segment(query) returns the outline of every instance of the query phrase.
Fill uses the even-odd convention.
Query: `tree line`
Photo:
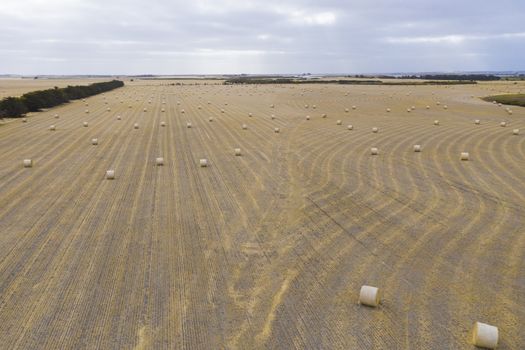
[[[0,117],[22,117],[25,113],[38,111],[44,108],[50,108],[74,100],[84,98],[115,89],[124,86],[124,82],[117,80],[113,80],[108,82],[102,82],[79,86],[68,86],[64,88],[60,88],[56,87],[52,89],[41,90],[26,93],[19,97],[7,97],[0,101]]]

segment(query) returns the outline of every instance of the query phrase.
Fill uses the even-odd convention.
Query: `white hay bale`
[[[447,107],[449,106],[445,105],[443,107],[445,110],[449,108]]]
[[[54,118],[58,119],[60,117],[58,116],[60,115],[56,114],[55,113]]]
[[[414,153],[415,152],[421,152],[421,145],[417,144],[413,146]]]
[[[134,129],[139,129],[139,124],[137,123],[134,124]]]
[[[387,107],[386,112],[391,112],[391,110],[392,109],[388,108]]]
[[[161,127],[165,127],[166,126],[166,122],[163,121],[160,123]]]
[[[177,105],[180,105],[180,101],[177,101]]]
[[[89,123],[88,125],[88,122],[84,121],[86,122],[83,122],[83,127],[88,127]]]
[[[192,128],[192,123],[191,122],[187,122],[186,124],[187,128]]]
[[[223,109],[221,109],[221,113],[225,113],[225,110]]]
[[[440,106],[438,105],[442,104],[438,101],[437,103],[436,101],[436,105]]]
[[[354,110],[358,107],[354,105],[355,106],[352,106],[353,111]]]
[[[363,285],[360,290],[359,299],[359,304],[373,307],[377,307],[380,303],[381,302],[379,290],[377,287]]]
[[[249,115],[247,116],[252,117],[253,116],[251,112],[247,114]]]
[[[147,112],[147,108],[145,108],[144,107],[143,112]]]
[[[308,109],[310,107],[308,106],[310,105],[306,104],[305,103],[304,108]]]
[[[271,116],[271,120],[275,120],[276,118],[276,117],[273,113]]]
[[[513,135],[519,135],[520,130],[518,129],[514,129],[513,131]]]
[[[22,118],[22,122],[25,123],[27,122],[27,119],[26,118]]]
[[[378,128],[377,127],[373,127],[372,130],[373,133],[378,133]]]
[[[345,113],[348,113],[349,111],[349,109],[347,108],[345,108]]]
[[[490,349],[494,349],[498,346],[499,331],[497,327],[487,324],[479,322],[475,322],[472,331],[472,342],[475,346]]]
[[[311,106],[313,107],[311,108],[316,109],[317,106],[315,104]]]
[[[430,106],[427,105],[426,108],[427,110],[430,109]]]
[[[107,110],[107,112],[110,112],[111,110],[112,109],[108,107]]]
[[[235,148],[234,151],[235,152],[235,156],[241,156],[241,149],[239,148]]]
[[[198,109],[201,110],[202,108],[201,104],[200,106],[199,104]]]
[[[378,155],[378,148],[374,147],[372,147],[371,150],[371,155]]]
[[[201,167],[207,167],[208,165],[208,160],[206,159],[200,159],[199,163]]]
[[[209,122],[213,122],[214,118],[212,117],[210,117],[208,118]]]
[[[161,112],[163,112],[164,114],[165,110],[164,107],[163,109],[162,107]]]
[[[349,130],[353,130],[353,125],[348,125],[347,128]]]
[[[207,101],[207,104],[210,105],[211,103],[211,101]]]
[[[243,130],[247,130],[248,128],[246,124],[242,124],[242,128]]]
[[[49,128],[50,131],[55,131],[56,129],[55,125],[51,125]]]
[[[98,145],[98,139],[97,138],[93,138],[92,140],[91,138],[91,144],[94,145]]]
[[[24,159],[23,162],[23,166],[27,168],[29,168],[33,166],[33,161],[30,159]]]
[[[439,120],[434,120],[434,125],[438,126],[440,124]]]
[[[162,157],[157,157],[155,163],[156,161],[156,165],[159,166],[163,166],[164,164],[164,158]]]
[[[477,119],[473,122],[477,125],[480,125],[480,121],[481,120]]]
[[[322,118],[327,118],[327,114],[325,113],[323,113],[322,116]]]
[[[131,110],[132,106],[133,105],[128,105],[128,109],[129,107]]]
[[[272,104],[271,103],[270,108],[274,108],[274,104]]]
[[[85,112],[87,114],[89,114],[90,113],[88,109],[86,109]]]
[[[410,113],[412,111],[411,108],[407,108],[407,112]]]
[[[411,106],[411,109],[414,110],[417,108],[415,106]]]
[[[504,121],[500,123],[501,128],[502,127],[506,127],[507,125],[508,124]]]
[[[509,115],[512,115],[513,113],[513,111],[509,109],[508,111],[507,111]]]
[[[306,120],[310,120],[310,116],[308,114],[306,117]]]
[[[181,109],[181,113],[184,114],[185,114],[185,110],[183,109]]]
[[[118,117],[117,115],[117,120],[121,120],[122,119],[120,115]]]
[[[115,179],[115,171],[113,170],[107,170],[106,173],[106,179],[110,180]]]
[[[469,159],[469,153],[467,152],[461,152],[460,159],[463,161],[468,161]]]
[[[342,121],[341,120],[337,120],[337,125],[341,125],[342,123]]]
[[[277,127],[275,128],[274,129],[274,133],[279,133],[280,131],[281,130]]]

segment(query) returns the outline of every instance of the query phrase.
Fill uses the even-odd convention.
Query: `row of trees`
[[[64,88],[60,88],[56,87],[52,89],[42,90],[27,93],[19,97],[9,97],[0,101],[0,117],[20,117],[29,112],[38,111],[43,108],[50,108],[68,102],[72,100],[84,98],[101,93],[112,90],[116,88],[124,86],[124,82],[117,80],[112,80],[114,81],[95,83],[85,86],[68,86]]]

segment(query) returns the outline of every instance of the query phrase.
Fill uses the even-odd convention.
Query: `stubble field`
[[[504,108],[476,98],[523,87],[503,84],[445,87],[304,85],[262,86],[172,86],[163,81],[129,83],[121,89],[72,103],[0,126],[0,349],[473,349],[468,340],[471,325],[477,320],[500,327],[500,349],[525,348],[525,109],[512,106],[512,116]],[[378,309],[357,305],[359,288],[364,284],[380,287],[384,298]],[[33,168],[23,168],[22,161],[30,157],[34,162]],[[107,169],[115,169],[115,180],[105,180]],[[470,152],[470,161],[460,161],[460,152]],[[155,166],[155,157],[164,157],[164,166]],[[208,158],[209,167],[199,167],[200,158]],[[413,145],[421,144],[422,152],[413,152]],[[371,147],[378,147],[379,155],[370,155]],[[243,156],[235,156],[234,149],[240,148]],[[98,138],[98,146],[91,145],[91,138]]]

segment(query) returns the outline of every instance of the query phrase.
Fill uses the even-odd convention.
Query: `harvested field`
[[[17,97],[29,92],[39,90],[51,89],[55,87],[63,88],[69,85],[88,85],[97,82],[108,81],[108,78],[78,79],[31,79],[25,78],[23,79],[19,78],[0,78],[0,99],[7,97]]]
[[[468,334],[476,320],[500,328],[499,350],[525,348],[525,133],[512,135],[513,129],[525,130],[525,108],[515,107],[511,116],[503,108],[476,97],[524,88],[523,84],[486,83],[466,86],[346,86],[332,85],[168,86],[165,81],[135,82],[112,92],[88,98],[89,108],[80,100],[3,125],[0,134],[0,348],[13,349],[474,349]],[[374,309],[357,303],[362,284],[381,288],[381,305]],[[115,179],[106,181],[105,173],[115,169]],[[460,152],[469,152],[469,161],[460,161]],[[23,159],[32,159],[32,168],[24,168]],[[199,159],[208,159],[207,167],[200,167]],[[378,147],[378,155],[370,155],[371,147]],[[156,166],[157,157],[163,157],[163,166]],[[235,148],[242,149],[242,156],[235,156]]]

